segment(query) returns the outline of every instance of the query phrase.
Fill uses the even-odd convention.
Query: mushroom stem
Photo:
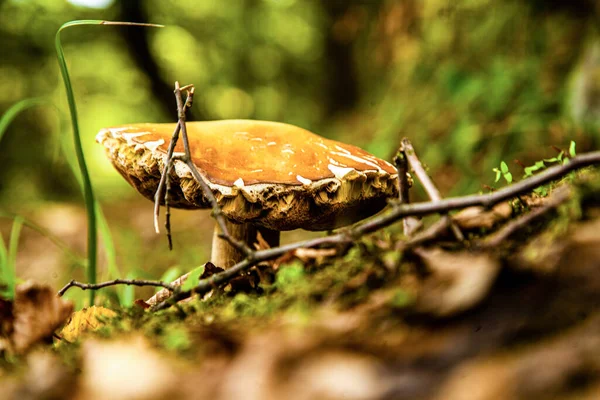
[[[279,246],[280,232],[261,227],[258,228],[251,224],[247,223],[237,224],[225,218],[225,224],[229,234],[232,238],[245,242],[250,248],[254,249],[257,241],[257,232],[261,232],[261,235],[271,248]],[[223,239],[219,236],[222,232],[218,224],[216,224],[214,229],[212,247],[211,262],[215,265],[225,269],[229,268],[244,259],[244,254],[239,251],[231,245],[228,241]]]

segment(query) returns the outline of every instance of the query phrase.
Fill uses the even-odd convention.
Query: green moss
[[[191,345],[191,340],[189,336],[188,330],[181,326],[168,326],[165,330],[163,334],[160,339],[163,346],[168,350],[172,351],[181,352],[189,349]]]
[[[390,306],[394,308],[401,309],[405,308],[415,303],[415,298],[413,294],[403,289],[397,289],[394,294],[389,303]]]

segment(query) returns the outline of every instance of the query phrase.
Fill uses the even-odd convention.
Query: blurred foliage
[[[454,0],[247,0],[224,3],[220,0],[130,0],[126,1],[0,0],[0,114],[25,98],[44,96],[51,99],[64,113],[58,116],[53,107],[37,107],[26,111],[12,123],[2,141],[0,155],[0,208],[16,211],[34,208],[44,201],[83,202],[65,158],[59,157],[56,131],[65,134],[66,102],[53,47],[54,34],[63,22],[76,19],[103,19],[166,24],[160,30],[116,27],[81,27],[65,32],[62,38],[77,99],[83,140],[97,194],[105,204],[140,199],[109,164],[93,136],[103,127],[133,122],[175,121],[172,82],[193,83],[197,88],[193,119],[252,118],[294,123],[325,136],[359,145],[388,160],[395,152],[403,135],[409,137],[445,196],[477,191],[494,180],[493,169],[505,160],[516,173],[515,158],[525,165],[556,155],[550,145],[566,148],[575,139],[580,153],[598,146],[598,121],[600,117],[600,43],[597,27],[600,9],[596,1]],[[145,246],[125,231],[116,233],[122,248]],[[136,270],[155,259],[153,254],[143,254],[128,266]],[[180,254],[185,264],[198,265],[201,260]]]
[[[297,124],[327,136],[358,144],[383,157],[390,157],[404,134],[410,138],[443,187],[457,194],[478,189],[501,159],[521,158],[525,162],[542,157],[550,144],[562,145],[575,138],[584,151],[597,143],[597,80],[600,46],[593,23],[599,18],[594,2],[529,2],[513,0],[405,0],[387,1],[249,0],[234,2],[224,7],[219,0],[98,2],[74,1],[99,7],[92,8],[56,0],[7,0],[0,2],[0,45],[4,51],[0,66],[0,112],[23,98],[48,94],[64,109],[63,90],[51,43],[55,31],[65,20],[90,18],[163,23],[167,28],[133,34],[131,28],[83,27],[63,35],[78,100],[86,149],[100,195],[108,202],[133,193],[111,168],[92,138],[101,127],[131,122],[173,120],[174,110],[170,89],[174,80],[195,84],[199,93],[193,113],[197,119],[248,118],[276,120]],[[0,153],[0,196],[7,205],[44,199],[66,200],[76,194],[76,187],[63,160],[56,158],[54,130],[65,129],[52,109],[34,109],[13,124]]]

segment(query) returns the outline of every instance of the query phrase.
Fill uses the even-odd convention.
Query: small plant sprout
[[[507,165],[503,160],[500,165],[500,168],[494,168],[493,170],[496,174],[495,180],[496,184],[499,181],[502,176],[508,184],[511,184],[513,180],[513,177]]]

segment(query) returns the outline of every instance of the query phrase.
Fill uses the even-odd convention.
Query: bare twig
[[[151,286],[159,287],[163,287],[173,291],[177,288],[174,285],[160,281],[147,280],[127,279],[114,279],[116,280],[108,281],[96,284],[89,284],[80,282],[73,280],[66,284],[63,288],[59,290],[58,295],[63,296],[66,291],[72,287],[78,287],[83,290],[97,290],[105,287],[117,285]]]
[[[499,230],[483,239],[481,239],[474,243],[474,246],[480,248],[493,248],[499,246],[503,241],[516,232],[540,217],[559,206],[570,198],[572,192],[568,186],[564,186],[554,191],[546,200],[544,204],[522,215],[506,224]]]
[[[177,124],[167,151],[167,162],[164,167],[155,196],[154,217],[154,225],[156,233],[160,233],[158,221],[160,208],[160,201],[167,182],[169,163],[173,156],[175,146],[178,140],[182,122],[180,119]],[[185,109],[190,109],[193,103],[194,89],[192,85],[188,85],[183,88],[179,88],[179,90],[187,90],[187,97],[184,106]],[[168,195],[168,189],[165,195],[165,203]]]
[[[440,201],[442,198],[439,191],[423,167],[422,164],[416,154],[413,147],[408,138],[402,138],[402,150],[406,156],[408,162],[430,198],[433,202]],[[451,220],[450,216],[444,215],[442,218],[450,227],[456,239],[461,242],[464,241],[464,236],[456,224]]]
[[[398,177],[398,201],[405,204],[409,203],[409,190],[410,186],[408,180],[407,173],[408,175],[408,164],[407,159],[405,153],[404,147],[401,147],[398,151],[393,161],[397,171]]]
[[[170,208],[169,199],[169,195],[171,188],[171,179],[166,179],[166,189],[164,198],[165,202],[165,227],[168,243],[169,250],[172,250],[173,246],[172,241],[171,227],[170,220],[171,215]],[[170,157],[168,160],[166,168],[166,176],[170,176],[174,163],[174,158]]]
[[[406,154],[402,145],[394,158],[394,162],[398,176],[398,194],[399,192],[398,202],[406,204],[410,203],[409,188],[410,190],[411,183],[408,178],[408,164]],[[403,231],[405,236],[410,236],[414,231],[420,227],[420,221],[414,217],[407,217],[403,219]]]
[[[172,139],[169,145],[167,153],[167,162],[164,167],[155,196],[154,213],[154,225],[156,233],[160,233],[159,224],[160,201],[163,194],[165,184],[168,174],[169,160],[171,160],[181,127],[181,123],[178,123],[173,134]]]
[[[530,191],[542,185],[565,176],[569,172],[592,165],[600,164],[600,151],[576,156],[568,164],[552,167],[534,176],[490,194],[476,195],[443,199],[438,201],[407,204],[402,204],[397,201],[392,203],[394,207],[386,213],[356,226],[322,238],[311,239],[264,250],[253,252],[252,257],[247,257],[229,269],[202,280],[191,290],[177,293],[167,300],[156,305],[152,310],[159,310],[167,308],[178,301],[189,297],[194,293],[203,294],[215,287],[227,282],[240,273],[261,262],[276,258],[290,251],[300,248],[330,248],[351,243],[357,238],[365,234],[371,233],[387,226],[407,216],[420,216],[438,213],[446,213],[452,210],[465,208],[471,206],[482,206],[487,209],[501,202]]]
[[[203,194],[211,205],[212,211],[212,215],[215,219],[221,230],[220,237],[228,242],[235,248],[247,257],[252,257],[254,251],[242,241],[235,239],[228,231],[224,217],[216,199],[212,191],[204,179],[198,171],[192,159],[190,149],[187,133],[185,112],[191,103],[194,91],[193,85],[188,85],[181,87],[176,81],[174,92],[177,104],[178,114],[179,120],[169,147],[169,151],[174,148],[181,132],[184,149],[184,156],[173,155],[173,151],[168,152],[167,156],[167,160],[155,198],[155,218],[159,214],[156,210],[159,205],[159,201],[162,191],[162,187],[170,178],[168,173],[169,165],[177,159],[184,162],[188,167],[192,175],[202,188]],[[181,90],[188,90],[188,98],[184,104],[181,95]],[[155,219],[155,227],[158,226]]]

